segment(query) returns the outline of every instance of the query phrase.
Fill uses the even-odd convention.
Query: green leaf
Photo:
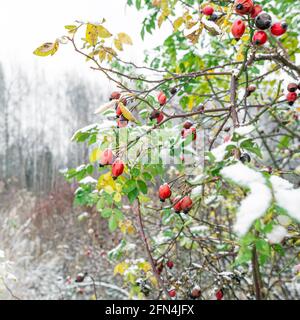
[[[139,11],[141,8],[141,0],[136,0],[136,7]]]
[[[150,181],[152,178],[151,174],[147,172],[145,172],[141,175],[143,175],[143,177],[146,181]]]
[[[243,141],[240,145],[241,148],[249,151],[255,154],[259,157],[262,158],[261,150],[260,149],[257,144],[252,141],[253,140],[248,139],[248,140]]]
[[[118,225],[118,220],[115,215],[111,215],[109,219],[109,225],[108,223],[109,229],[109,231],[113,232],[114,231],[117,229]]]
[[[136,181],[134,180],[128,180],[124,185],[122,189],[125,194],[129,194],[130,192],[136,188]]]
[[[113,211],[114,215],[118,221],[121,220],[125,219],[124,218],[124,216],[122,212],[118,209],[114,209]]]
[[[131,203],[135,202],[134,201],[138,196],[139,192],[137,188],[134,189],[127,194],[129,195],[127,195],[130,202]]]
[[[111,217],[113,212],[112,209],[108,208],[101,211],[101,216],[104,218],[109,218]]]
[[[142,180],[138,180],[137,183],[140,190],[143,194],[147,194],[148,190],[147,184]]]

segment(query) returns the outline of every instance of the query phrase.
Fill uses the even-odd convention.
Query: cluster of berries
[[[174,209],[176,213],[180,213],[182,210],[184,213],[188,213],[191,209],[193,204],[192,199],[188,196],[183,197],[181,196],[177,196],[172,200],[173,206]],[[169,185],[170,184],[165,183],[159,187],[159,197],[161,202],[165,202],[165,200],[171,197],[172,193],[171,189]]]
[[[111,149],[107,148],[109,149],[105,149],[101,155],[99,163],[99,166],[102,167],[109,165],[113,166],[112,167],[112,175],[113,179],[117,179],[118,176],[122,175],[124,168],[125,167],[123,162],[120,158],[116,158],[113,153]]]
[[[162,112],[158,110],[153,110],[150,116],[150,120],[152,120],[156,119],[157,123],[158,124],[159,124],[164,120],[164,116],[163,112]],[[164,106],[167,102],[167,97],[164,92],[161,91],[158,95],[157,97],[158,103],[159,101],[160,106]]]
[[[296,100],[297,100],[298,96],[296,91],[299,90],[300,90],[300,84],[290,83],[287,88],[288,92],[287,96],[286,94],[286,99],[291,106],[293,105]]]
[[[272,24],[272,20],[271,16],[267,13],[263,12],[263,8],[258,4],[254,4],[253,0],[235,0],[234,6],[236,14],[243,15],[250,15],[251,19],[255,19],[254,24],[258,30],[254,33],[252,41],[254,45],[262,45],[266,43],[268,39],[268,35],[264,30],[270,29],[271,34],[274,36],[280,36],[284,34],[287,30],[287,26],[286,22],[277,22]],[[245,32],[246,28],[246,22],[242,19],[238,19],[232,24],[231,32],[235,39],[238,40],[242,37]],[[200,12],[205,15],[210,16],[214,15],[214,7],[207,5]]]
[[[254,21],[255,26],[258,30],[254,34],[252,39],[252,43],[259,46],[265,44],[268,39],[268,35],[264,30],[270,29],[271,34],[274,36],[280,36],[284,34],[287,30],[287,26],[286,22],[280,22],[272,23],[272,18],[267,12],[263,12],[263,8],[259,5],[255,5],[252,0],[236,0],[234,5],[236,13],[240,15],[250,15],[252,19],[256,19]],[[246,28],[246,22],[242,19],[238,19],[232,24],[231,32],[235,39],[237,40],[241,38],[245,32]]]
[[[115,106],[116,115],[117,119],[117,127],[120,128],[126,127],[128,124],[128,120],[126,119],[122,113],[122,111],[119,102],[117,102]],[[111,93],[110,100],[119,100],[121,97],[121,93],[116,91]],[[123,98],[119,101],[125,106],[127,105],[127,99],[125,98]]]

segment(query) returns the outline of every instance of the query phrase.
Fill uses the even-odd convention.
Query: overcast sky
[[[108,21],[105,25],[113,34],[122,31],[128,33],[132,38],[134,43],[134,47],[126,47],[126,53],[122,56],[127,60],[140,61],[145,48],[152,48],[160,42],[162,32],[165,35],[168,31],[166,27],[161,30],[153,37],[147,36],[144,44],[140,37],[141,22],[142,22],[144,15],[136,11],[134,8],[126,6],[126,0],[51,0],[46,1],[30,0],[0,0],[0,34],[1,38],[0,61],[5,62],[6,66],[21,64],[23,67],[29,69],[36,68],[45,70],[45,75],[52,78],[61,72],[71,70],[75,70],[83,75],[95,77],[100,75],[92,75],[83,58],[72,52],[71,45],[61,46],[60,50],[52,57],[40,58],[32,54],[33,50],[38,46],[45,42],[51,42],[65,33],[64,25],[71,24],[76,20],[82,20],[99,21],[103,16]]]

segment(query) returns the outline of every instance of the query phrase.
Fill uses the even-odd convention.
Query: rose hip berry
[[[162,185],[159,188],[159,197],[161,202],[163,202],[167,199],[171,197],[172,193],[170,186],[166,183]]]

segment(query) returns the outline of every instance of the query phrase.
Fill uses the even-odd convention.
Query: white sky
[[[20,64],[29,71],[36,68],[45,70],[45,77],[49,79],[54,77],[64,71],[75,70],[83,76],[94,77],[100,77],[99,73],[96,74],[90,70],[82,57],[72,51],[71,45],[61,45],[60,50],[52,57],[40,58],[32,54],[33,50],[44,42],[51,42],[65,33],[64,25],[71,24],[76,20],[83,20],[98,21],[104,17],[107,21],[105,25],[113,34],[121,31],[129,34],[132,38],[134,43],[134,47],[126,46],[126,52],[121,56],[127,60],[136,61],[141,61],[144,49],[151,48],[160,43],[162,38],[162,32],[165,36],[170,30],[163,29],[157,32],[154,37],[147,35],[144,44],[140,37],[141,22],[142,22],[145,14],[138,12],[132,7],[126,6],[126,0],[0,0],[0,34],[1,40],[0,57],[0,61],[5,63],[6,67]]]

